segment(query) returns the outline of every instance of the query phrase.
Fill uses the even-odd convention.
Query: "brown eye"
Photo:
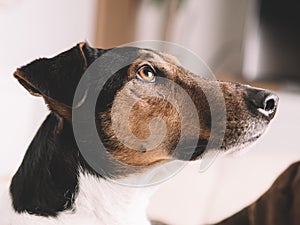
[[[142,80],[148,82],[154,82],[155,80],[155,73],[154,69],[150,66],[149,65],[145,65],[141,67],[140,67],[137,72],[137,77]]]

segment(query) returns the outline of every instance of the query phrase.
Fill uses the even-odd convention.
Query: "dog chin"
[[[254,144],[259,137],[260,139],[261,134],[258,134],[246,140],[241,142],[242,143],[237,143],[237,144],[226,147],[221,150],[221,154],[224,155],[235,156],[239,156],[248,152],[250,148],[249,147],[249,146]],[[223,150],[226,149],[225,151]]]
[[[188,154],[184,151],[180,151],[180,154],[176,154],[176,159],[186,161],[193,161],[198,160],[204,158],[209,153],[213,151],[223,156],[227,156],[227,155],[231,156],[235,156],[246,153],[249,149],[248,147],[256,142],[257,139],[259,139],[263,132],[262,133],[258,133],[253,136],[252,137],[245,140],[241,140],[241,141],[234,144],[228,145],[224,145],[219,148],[213,149],[205,149],[206,146],[198,146],[194,149],[194,153],[192,155],[191,152],[190,152],[192,148],[185,147],[187,152],[187,148],[189,153]]]

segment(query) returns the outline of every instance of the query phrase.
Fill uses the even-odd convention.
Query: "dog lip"
[[[174,158],[181,160],[188,161],[192,161],[198,158],[204,153],[206,152],[207,143],[199,143],[196,145],[190,145],[188,144],[180,146],[176,152],[174,153],[173,154]]]
[[[261,138],[259,137],[263,134],[260,133],[251,137],[247,140],[242,143],[244,144],[251,143],[255,141],[259,138]]]
[[[233,145],[225,146],[223,145],[219,148],[222,150],[231,151],[229,150],[237,148],[238,150],[238,151],[244,148],[253,143],[258,139],[260,138],[263,132],[250,136],[252,137],[248,138],[245,140],[236,144],[237,145]],[[234,152],[236,152],[235,150]]]
[[[207,149],[207,143],[199,143],[195,146],[185,145],[180,148],[178,153],[174,155],[175,157],[180,159],[193,161],[194,160],[199,159],[202,155],[211,150],[211,149]],[[216,146],[212,149],[227,150],[226,151],[239,146],[244,146],[252,143],[259,139],[263,133],[264,132],[258,132],[246,139],[239,143],[238,142],[236,146],[226,146],[222,145],[220,146]]]

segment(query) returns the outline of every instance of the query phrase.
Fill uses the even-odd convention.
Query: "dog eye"
[[[148,82],[154,82],[155,80],[155,72],[153,68],[150,66],[148,65],[144,65],[138,69],[137,73],[137,77],[141,80]]]

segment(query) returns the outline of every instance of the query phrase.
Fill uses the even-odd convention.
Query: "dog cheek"
[[[162,138],[162,143],[169,143],[174,142],[174,139],[177,139],[178,133],[180,136],[180,118],[179,114],[175,108],[168,102],[164,100],[155,98],[149,98],[138,101],[134,106],[131,111],[129,118],[129,125],[133,134],[137,137],[141,139],[145,139],[152,135]],[[165,135],[164,137],[161,135]]]
[[[133,107],[130,112],[129,118],[128,119],[128,123],[129,127],[132,132],[133,135],[140,139],[144,139],[148,138],[150,134],[149,125],[152,115],[151,117],[151,112],[148,105],[144,100],[139,100]]]

